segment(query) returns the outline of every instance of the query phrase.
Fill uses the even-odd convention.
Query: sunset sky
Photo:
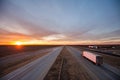
[[[9,44],[21,43],[22,44],[33,44],[37,45],[42,44],[120,44],[120,0],[0,0],[0,45]]]

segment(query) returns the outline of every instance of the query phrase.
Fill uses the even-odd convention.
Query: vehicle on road
[[[97,65],[99,65],[103,64],[103,57],[100,55],[87,51],[83,51],[82,54],[82,56],[86,58],[91,61]]]

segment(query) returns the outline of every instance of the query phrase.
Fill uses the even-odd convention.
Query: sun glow
[[[18,45],[22,45],[22,42],[18,41],[14,44]]]

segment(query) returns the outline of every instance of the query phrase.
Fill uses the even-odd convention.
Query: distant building
[[[87,47],[97,49],[99,47],[95,46],[91,46],[91,45]]]

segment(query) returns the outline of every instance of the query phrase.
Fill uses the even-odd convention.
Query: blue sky
[[[120,43],[120,1],[118,0],[1,0],[0,9],[1,9],[0,14],[0,33],[1,33],[0,37],[2,38],[1,42],[5,43],[6,39],[9,39],[14,38],[13,41],[16,41],[20,39],[22,41],[28,41],[32,42],[33,41],[37,41],[37,43],[41,41],[56,41],[60,43],[62,43],[62,41],[66,41],[67,43],[75,41],[74,42],[75,44],[79,44],[82,42],[87,44],[91,43],[116,43],[116,44]],[[16,36],[13,34],[17,34]],[[22,35],[22,40],[21,38]]]

